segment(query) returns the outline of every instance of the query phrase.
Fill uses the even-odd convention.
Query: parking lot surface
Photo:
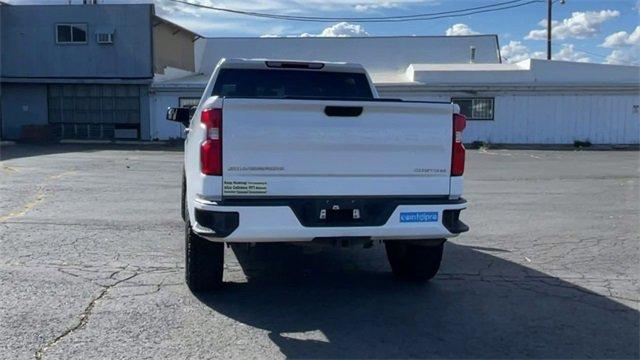
[[[37,146],[14,145],[2,147],[0,173],[0,357],[9,359],[166,358],[365,358],[639,358],[640,269],[638,152],[492,150],[468,151],[465,196],[471,204],[462,216],[472,230],[447,244],[441,272],[431,283],[418,285],[393,281],[382,247],[370,249],[312,249],[280,245],[227,249],[224,291],[195,297],[183,282],[183,225],[178,212],[182,154],[177,148],[61,145]]]

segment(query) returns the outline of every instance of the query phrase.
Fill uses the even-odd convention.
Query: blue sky
[[[538,24],[546,18],[546,1],[508,10],[460,17],[425,21],[386,23],[343,23],[337,22],[311,23],[264,19],[200,9],[168,0],[155,0],[156,13],[205,36],[366,36],[498,34],[503,56],[507,61],[517,61],[530,57],[543,57],[546,50],[545,27]],[[640,0],[616,0],[606,1],[584,0],[566,0],[565,4],[555,3],[553,20],[558,21],[555,25],[554,58],[561,60],[636,64],[640,63]],[[506,0],[286,0],[245,0],[241,1],[221,0],[187,0],[203,4],[232,9],[278,14],[337,17],[363,17],[405,15],[418,13],[447,11],[493,4]],[[65,3],[65,0],[8,0],[13,4],[38,3]],[[147,2],[152,0],[98,0],[102,3]],[[82,0],[71,0],[76,4]]]

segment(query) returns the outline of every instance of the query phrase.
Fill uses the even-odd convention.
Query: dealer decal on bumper
[[[403,223],[428,222],[438,222],[438,212],[401,212],[400,215],[400,222]]]
[[[223,186],[223,195],[248,195],[267,194],[267,181],[224,181]]]

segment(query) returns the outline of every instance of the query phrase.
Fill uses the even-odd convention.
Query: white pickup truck
[[[185,108],[168,108],[166,119],[183,123],[186,128],[182,206],[186,232],[186,282],[193,292],[213,290],[222,284],[224,243],[247,243],[286,242],[368,246],[383,241],[393,273],[401,279],[427,280],[435,276],[440,266],[445,240],[469,229],[458,217],[467,204],[462,197],[465,151],[461,139],[466,120],[451,103],[381,99],[364,68],[358,64],[262,60],[226,59],[218,64],[195,111]]]

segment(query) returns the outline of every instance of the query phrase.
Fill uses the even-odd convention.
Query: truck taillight
[[[200,156],[201,172],[206,175],[222,175],[222,109],[204,109],[201,113],[201,124],[205,127],[206,135],[206,139],[201,143]]]
[[[465,160],[465,150],[462,139],[462,133],[466,126],[466,116],[459,114],[453,114],[453,130],[452,153],[451,176],[462,176],[464,172]]]

